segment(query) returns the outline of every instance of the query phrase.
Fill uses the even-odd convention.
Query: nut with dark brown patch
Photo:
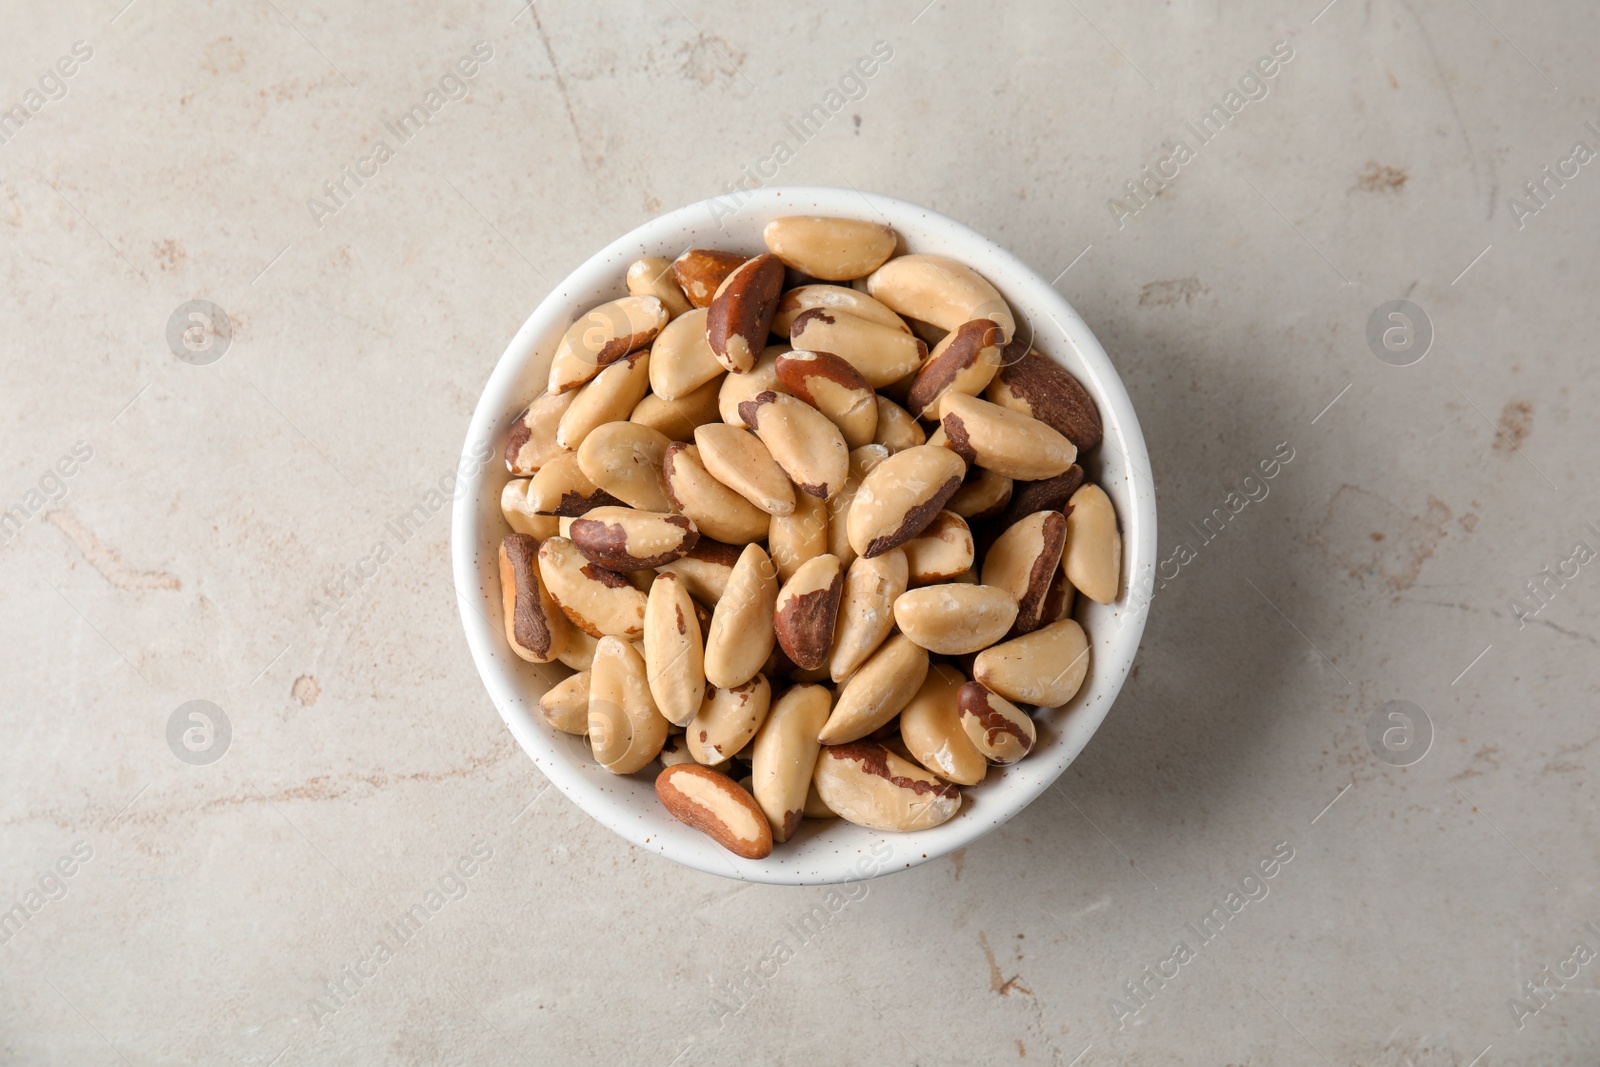
[[[679,442],[668,445],[662,466],[668,496],[676,510],[693,520],[702,533],[718,541],[740,545],[760,540],[767,535],[773,517],[715,478],[705,469],[697,445]]]
[[[951,511],[939,511],[924,530],[901,546],[907,557],[910,587],[916,587],[953,580],[973,566],[975,555],[973,536],[966,521]]]
[[[529,482],[525,493],[524,504],[533,514],[577,517],[599,506],[624,506],[624,502],[599,488],[582,472],[576,453],[566,452],[545,464]]]
[[[1072,441],[1080,453],[1093,449],[1104,437],[1101,416],[1093,399],[1076,378],[1052,359],[1032,350],[1013,360],[1009,348],[1003,366],[984,394],[991,402],[1042,421]]]
[[[690,249],[678,257],[672,264],[673,277],[692,305],[698,308],[709,307],[717,290],[728,276],[748,258],[736,253],[702,249]]]
[[[673,320],[687,312],[691,306],[674,277],[671,262],[662,257],[645,257],[633,262],[627,270],[625,278],[626,285],[630,293],[637,296],[653,296],[660,300]]]
[[[996,525],[1006,529],[1034,512],[1050,510],[1065,512],[1065,508],[1072,495],[1083,484],[1084,474],[1082,467],[1074,464],[1061,474],[1042,480],[1013,482],[1012,496]]]
[[[629,296],[600,305],[578,318],[562,338],[553,357],[548,382],[548,392],[557,394],[569,391],[596,377],[602,370],[628,354],[649,344],[668,322],[668,312],[662,302],[654,296]]]
[[[1076,449],[1068,439],[1041,421],[975,397],[951,392],[941,397],[939,409],[946,446],[974,464],[1018,480],[1038,480],[1053,477],[1067,470],[1076,458]]]
[[[896,233],[888,226],[870,221],[822,216],[790,216],[773,219],[763,229],[763,238],[768,249],[788,266],[823,281],[847,281],[866,276],[883,264],[896,249]]]
[[[978,652],[1000,640],[1010,629],[1016,617],[1017,601],[1009,592],[996,586],[951,582],[911,590],[900,595],[894,602],[894,618],[902,633],[918,645],[935,654],[955,656]]]
[[[753,795],[766,815],[776,841],[781,843],[793,837],[803,815],[820,746],[817,738],[829,715],[833,695],[823,685],[801,684],[790,687],[771,707],[765,723],[757,734],[751,747]]]
[[[864,292],[847,286],[823,284],[811,284],[790,289],[781,296],[772,327],[775,334],[785,338],[789,337],[794,319],[804,312],[813,308],[846,312],[910,334],[910,328],[898,315]]]
[[[685,729],[690,753],[698,763],[708,766],[721,765],[743,749],[755,736],[767,718],[771,702],[771,687],[765,676],[759,673],[737,686],[723,688],[707,685],[698,709]]]
[[[790,393],[823,413],[840,431],[848,448],[854,449],[872,442],[877,430],[879,413],[876,394],[870,385],[851,364],[837,356],[826,352],[792,351],[777,358],[778,379]]]
[[[941,397],[948,391],[977,396],[991,382],[1000,368],[1004,332],[998,324],[987,318],[964,323],[948,334],[936,345],[914,379],[906,398],[906,408],[918,418],[931,418]]]
[[[926,528],[961,484],[967,467],[959,454],[930,444],[904,450],[883,461],[866,475],[851,504],[846,524],[851,546],[859,555],[871,557],[903,544]]]
[[[787,344],[769,345],[762,353],[752,369],[742,374],[725,374],[720,381],[718,404],[722,422],[737,428],[746,428],[737,406],[767,390],[782,392],[785,388],[778,379],[776,371],[776,360],[791,350]]]
[[[673,817],[699,831],[732,853],[746,859],[759,860],[771,855],[774,837],[765,814],[750,794],[727,776],[698,765],[686,763],[665,768],[657,777],[655,787],[659,799]]]
[[[928,653],[902,633],[888,639],[840,688],[833,711],[819,739],[823,744],[840,744],[866,737],[895,717],[922,685],[928,669]]]
[[[742,552],[742,546],[729,545],[703,535],[694,548],[682,558],[660,568],[661,573],[674,573],[682,579],[691,595],[701,604],[716,604],[724,594],[733,570]],[[709,622],[702,630],[709,632]]]
[[[708,681],[720,688],[732,688],[752,678],[765,662],[775,643],[773,610],[779,588],[775,569],[768,554],[758,544],[745,547],[729,575],[723,594],[716,604],[705,647],[705,670]]]
[[[959,720],[965,734],[975,748],[989,762],[1000,766],[1017,762],[1031,751],[1037,740],[1036,727],[1030,717],[1013,703],[989,689],[981,683],[973,681],[962,685],[959,692]]]
[[[632,640],[642,636],[646,594],[638,589],[623,575],[589,562],[566,537],[546,539],[539,547],[540,574],[547,589],[569,621],[595,639],[613,635]]]
[[[982,583],[1004,589],[1016,599],[1019,605],[1014,630],[1016,634],[1030,633],[1042,625],[1045,600],[1055,573],[1059,569],[1068,522],[1059,511],[1039,511],[1025,517],[1000,535],[986,553],[982,570]]]
[[[605,423],[588,434],[576,453],[580,470],[596,486],[632,507],[647,511],[671,511],[673,507],[665,488],[663,466],[665,453],[671,442],[664,434],[633,421]]]
[[[699,533],[692,521],[683,515],[614,507],[596,508],[571,523],[569,538],[590,563],[618,572],[636,571],[662,566],[685,555],[699,539]]]
[[[743,373],[752,369],[767,340],[784,280],[783,264],[774,256],[766,253],[742,264],[729,274],[717,291],[709,307],[706,322],[707,340],[712,353],[730,372]]]
[[[849,363],[875,388],[882,388],[917,371],[927,355],[927,346],[920,339],[889,326],[842,311],[815,308],[798,315],[791,326],[790,339],[794,349],[827,352],[837,355]]]
[[[501,584],[504,631],[509,645],[520,658],[535,663],[547,663],[557,659],[565,649],[568,631],[566,620],[545,586],[538,568],[539,544],[532,536],[514,533],[503,538],[499,550],[499,571]]]
[[[740,404],[740,414],[745,422],[767,448],[772,458],[798,489],[814,497],[825,500],[836,494],[845,483],[849,469],[849,450],[839,429],[825,414],[795,397],[782,392],[766,391]]]
[[[827,662],[843,588],[844,574],[838,558],[830,554],[822,554],[803,564],[781,587],[774,605],[774,628],[777,641],[794,664],[802,670],[816,670]]]
[[[545,392],[514,418],[505,443],[504,456],[508,472],[515,476],[523,477],[533,475],[546,463],[566,451],[556,442],[555,433],[560,420],[574,398],[571,392],[559,394]]]
[[[630,774],[642,769],[660,753],[668,735],[669,723],[658,711],[648,686],[646,668],[643,658],[630,642],[609,634],[598,641],[591,672],[587,732],[595,759],[601,766],[615,774]]]
[[[725,425],[709,424],[697,428],[695,434],[700,460],[712,477],[770,515],[788,515],[795,510],[794,486],[767,446],[755,433]]]
[[[922,687],[902,712],[899,721],[901,738],[910,756],[917,762],[947,781],[960,785],[975,785],[986,776],[988,766],[984,757],[971,742],[963,729],[960,714],[959,697],[965,678],[954,668],[946,664],[932,664]]]
[[[882,831],[904,832],[933,828],[953,818],[962,806],[961,790],[873,741],[856,742],[822,747],[813,777],[818,795],[828,808],[851,823]]]

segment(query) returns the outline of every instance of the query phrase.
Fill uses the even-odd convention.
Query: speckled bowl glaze
[[[906,869],[966,846],[1018,814],[1053,783],[1088,742],[1109,710],[1135,659],[1153,586],[1156,537],[1155,494],[1145,442],[1125,389],[1099,342],[1066,300],[1021,260],[978,233],[929,209],[885,196],[829,188],[781,187],[700,202],[657,217],[606,246],[561,282],[534,310],[501,356],[480,398],[468,431],[460,469],[465,473],[452,506],[452,559],[466,640],[490,697],[522,748],[564,794],[601,824],[642,848],[703,872],[748,881],[796,885],[834,884]],[[761,233],[768,220],[793,213],[885,220],[901,235],[904,251],[942,253],[970,265],[996,286],[1016,313],[1022,336],[1032,329],[1035,348],[1061,363],[1080,379],[1100,406],[1105,442],[1081,462],[1114,501],[1124,535],[1123,584],[1120,600],[1104,607],[1079,597],[1074,613],[1088,633],[1092,660],[1084,686],[1067,707],[1039,712],[1039,744],[1028,758],[967,789],[959,816],[933,830],[889,835],[836,820],[806,822],[796,837],[759,862],[737,858],[669,815],[656,798],[650,771],[620,778],[594,764],[584,739],[560,733],[543,722],[536,705],[543,692],[568,672],[558,664],[542,668],[518,659],[507,647],[502,630],[496,551],[508,529],[499,510],[500,491],[508,477],[499,455],[510,421],[544,386],[552,353],[566,328],[582,311],[626,293],[624,271],[639,256],[675,257],[690,247],[722,248],[753,255],[764,251]]]

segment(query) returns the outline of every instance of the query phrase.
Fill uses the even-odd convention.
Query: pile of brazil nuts
[[[597,764],[620,775],[659,765],[655,789],[667,811],[741,857],[760,859],[796,834],[803,818],[839,818],[884,832],[927,829],[956,816],[966,787],[1031,752],[1038,735],[1029,709],[1058,707],[1075,696],[1090,666],[1086,633],[1070,615],[1076,593],[1105,604],[1118,597],[1122,543],[1112,503],[1075,462],[1103,437],[1098,407],[1074,376],[1018,338],[1014,316],[995,288],[965,264],[934,254],[901,254],[892,228],[865,221],[801,216],[776,219],[765,228],[766,255],[692,249],[675,260],[641,258],[626,270],[627,295],[582,314],[558,343],[545,391],[514,419],[503,451],[510,474],[500,505],[513,531],[499,546],[505,637],[524,661],[564,664],[575,672],[545,692],[539,708],[553,728],[587,737]]]

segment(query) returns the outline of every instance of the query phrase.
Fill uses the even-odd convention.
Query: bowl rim
[[[958,221],[920,205],[881,194],[819,186],[771,186],[704,199],[652,218],[609,243],[580,264],[539,301],[496,362],[474,408],[462,449],[451,519],[451,560],[459,615],[476,670],[496,709],[522,748],[556,788],[597,821],[634,844],[704,873],[780,885],[828,885],[868,878],[928,862],[973,843],[1025,809],[1059,778],[1103,722],[1135,660],[1154,588],[1156,545],[1156,493],[1144,436],[1126,389],[1100,342],[1064,296],[1016,255]],[[1109,643],[1092,631],[1090,673],[1076,697],[1061,708],[1039,711],[1059,733],[1048,750],[1008,769],[1028,768],[1031,776],[1004,811],[964,811],[941,827],[904,834],[883,834],[854,826],[872,847],[835,848],[832,863],[810,855],[811,868],[785,864],[781,847],[764,861],[741,860],[679,823],[674,832],[604,785],[582,739],[553,731],[526,702],[510,672],[543,671],[509,654],[498,617],[499,590],[487,588],[480,550],[490,532],[484,519],[486,484],[503,484],[500,426],[532,398],[523,391],[508,406],[506,396],[540,354],[536,344],[595,304],[594,290],[619,287],[628,262],[642,255],[673,256],[670,234],[719,232],[724,243],[741,243],[721,228],[723,219],[748,214],[761,219],[789,213],[884,219],[901,234],[902,250],[908,237],[897,221],[915,220],[923,248],[973,264],[1017,309],[1038,306],[1061,331],[1048,355],[1082,380],[1101,410],[1105,446],[1120,452],[1126,488],[1112,493],[1123,535],[1123,583],[1118,600],[1108,607],[1089,604],[1084,610],[1114,619],[1117,631]],[[1110,664],[1102,664],[1098,643],[1117,649]],[[495,487],[493,515],[501,524],[489,545],[504,533]]]

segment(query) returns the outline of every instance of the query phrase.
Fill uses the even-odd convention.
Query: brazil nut
[[[701,462],[713,477],[770,515],[788,515],[795,510],[794,486],[765,443],[754,433],[725,425],[709,424],[696,429],[695,436]]]
[[[814,684],[801,684],[790,687],[772,704],[765,722],[756,736],[751,751],[753,794],[771,826],[775,841],[781,843],[794,837],[804,813],[820,746],[818,736],[829,715],[832,696],[826,687]]]
[[[719,420],[720,414],[719,407],[720,381],[714,380],[676,400],[669,400],[654,393],[647,394],[635,407],[629,417],[630,422],[650,427],[673,441],[692,441],[694,428]]]
[[[605,423],[626,420],[648,391],[648,349],[642,349],[622,356],[607,366],[582,387],[557,424],[555,440],[562,448],[576,451],[588,434]]]
[[[657,574],[647,596],[642,643],[649,687],[658,709],[669,722],[677,726],[686,726],[699,710],[704,693],[703,638],[694,603],[681,579],[671,572]]]
[[[894,251],[897,239],[891,227],[875,222],[834,217],[790,216],[774,219],[765,226],[762,235],[767,248],[787,266],[822,281],[846,281],[866,276],[883,264]]]
[[[606,507],[595,509],[572,521],[569,536],[575,547],[589,562],[613,571],[629,572],[662,566],[685,555],[699,539],[699,531],[686,516],[625,508]]]
[[[832,713],[819,739],[823,744],[840,744],[866,737],[897,715],[921,686],[928,670],[928,653],[903,634],[895,634],[880,647],[840,687]]]
[[[1121,540],[1114,508],[1102,488],[1087,482],[1072,495],[1066,520],[1065,548],[1061,559],[1063,569],[1074,587],[1095,602],[1106,604],[1116,600],[1120,582],[1121,558]]]
[[[918,338],[889,326],[842,311],[814,308],[799,314],[791,325],[790,342],[795,349],[827,352],[837,355],[849,363],[875,388],[884,387],[917,371],[928,354],[927,345]]]
[[[901,832],[929,829],[952,819],[961,807],[962,797],[959,787],[942,781],[930,772],[897,755],[878,742],[858,741],[852,743],[824,746],[820,751],[814,777],[818,797],[834,812],[851,823],[882,831]]]
[[[996,643],[1010,631],[1017,614],[1017,600],[1006,590],[992,585],[948,582],[906,591],[896,598],[893,609],[895,622],[906,637],[921,647],[935,654],[956,656],[978,652]]]
[[[829,660],[830,677],[836,682],[842,682],[852,674],[877,650],[895,626],[895,602],[908,588],[908,567],[903,550],[895,549],[871,558],[857,558],[847,567]]]
[[[846,312],[910,334],[911,328],[895,313],[863,291],[851,287],[827,284],[812,284],[789,289],[780,299],[772,327],[774,334],[789,338],[794,319],[804,312],[813,308]]]
[[[830,517],[828,529],[828,551],[840,558],[847,568],[857,555],[850,543],[848,532],[848,517],[855,497],[867,474],[891,454],[885,446],[872,444],[851,450],[849,472],[845,484],[838,493],[826,502]]]
[[[1030,350],[1019,359],[1011,360],[1009,351],[1002,359],[1005,364],[987,388],[985,397],[996,404],[1032,417],[1050,426],[1073,442],[1079,451],[1088,451],[1098,445],[1103,435],[1102,421],[1097,405],[1076,377],[1048,357]]]
[[[1004,589],[1016,599],[1018,606],[1014,632],[1021,634],[1032,632],[1041,626],[1046,595],[1060,564],[1069,521],[1058,511],[1040,511],[1027,516],[1004,531],[985,554],[981,577],[984,584]]]
[[[912,588],[952,580],[972,567],[974,560],[974,539],[966,521],[952,511],[942,509],[919,534],[902,545],[908,564],[909,582]]]
[[[847,478],[849,466],[849,450],[839,429],[822,412],[790,394],[766,391],[740,404],[740,413],[744,421],[767,448],[769,454],[796,488],[812,496],[825,500],[837,493]]]
[[[600,305],[578,318],[561,339],[552,360],[547,391],[557,394],[571,390],[594,378],[604,369],[630,353],[649,344],[667,323],[668,313],[661,300],[653,296],[629,296]]]
[[[758,732],[767,717],[771,702],[771,687],[764,675],[758,673],[739,685],[725,688],[707,685],[698,709],[686,728],[689,752],[699,764],[709,766],[720,765],[742,750]]]
[[[963,727],[959,699],[965,679],[953,668],[944,664],[936,664],[931,667],[922,686],[902,712],[900,718],[900,736],[911,758],[945,780],[960,785],[973,785],[983,780],[987,772],[987,763],[983,754],[974,746]]]
[[[752,544],[745,547],[728,578],[726,587],[716,604],[705,646],[705,671],[708,682],[720,688],[731,688],[747,681],[758,672],[776,643],[773,613],[779,588],[775,569],[768,554],[758,545]]]
[[[878,415],[873,442],[885,446],[891,454],[928,442],[926,433],[913,417],[902,407],[886,397],[880,395],[875,399]]]
[[[715,293],[729,275],[747,260],[745,256],[734,253],[703,249],[689,249],[682,254],[671,264],[674,278],[689,301],[695,308],[707,308],[712,302]]]
[[[772,853],[773,835],[765,814],[750,793],[725,775],[690,762],[664,768],[657,777],[655,787],[658,798],[673,817],[704,834],[730,852],[745,859],[760,860]]]
[[[720,380],[718,405],[722,421],[731,427],[746,428],[738,406],[765,391],[786,391],[777,376],[776,360],[791,350],[787,344],[769,345],[761,354],[752,369],[742,374],[725,374]]]
[[[548,663],[558,658],[566,645],[568,629],[565,618],[541,578],[538,560],[539,544],[532,536],[514,533],[503,538],[499,550],[499,569],[502,592],[503,623],[507,642],[520,658],[535,663]]]
[[[963,323],[979,319],[988,319],[998,324],[1004,332],[1004,340],[1009,341],[1015,332],[1015,318],[998,291],[984,278],[965,264],[941,255],[915,254],[893,258],[866,278],[867,293],[903,317],[929,323],[946,331],[953,331]]]
[[[555,434],[559,421],[574,399],[573,392],[557,393],[545,392],[514,418],[505,443],[504,456],[508,472],[515,476],[532,476],[539,468],[566,450],[556,442]]]
[[[973,678],[1012,702],[1054,707],[1064,704],[1076,694],[1087,674],[1090,652],[1085,633],[1075,620],[1063,619],[1032,632],[992,646],[977,654],[973,667]]]
[[[948,334],[933,349],[915,377],[906,398],[906,409],[919,418],[930,418],[946,391],[976,396],[988,386],[1000,368],[1001,351],[1004,344],[1003,331],[997,323],[987,318],[964,323]]]
[[[546,540],[539,547],[539,570],[547,588],[570,622],[597,640],[610,634],[632,640],[642,636],[646,594],[634,586],[626,576],[589,562],[569,539],[557,536]]]
[[[650,350],[649,378],[651,391],[665,399],[674,400],[686,396],[725,374],[726,368],[713,352],[707,338],[706,324],[708,313],[707,309],[693,309],[672,320],[655,340]]]
[[[539,701],[541,716],[553,727],[563,732],[580,736],[587,733],[588,723],[589,686],[591,675],[587,669],[574,673],[546,691]]]
[[[648,685],[644,660],[631,643],[619,637],[607,635],[598,642],[591,671],[587,731],[596,761],[607,770],[617,774],[629,774],[639,770],[656,758],[667,738],[669,724],[656,707]]]
[[[691,305],[679,286],[673,274],[671,261],[660,257],[645,257],[630,264],[625,276],[625,283],[631,295],[650,296],[659,299],[672,321],[690,310]]]
[[[945,393],[939,404],[941,427],[946,437],[946,446],[974,464],[1015,479],[1026,480],[1046,479],[1061,474],[1073,465],[1077,452],[1071,441],[1038,420],[978,398],[956,393]]]
[[[1036,725],[1024,711],[980,682],[972,681],[962,685],[959,692],[959,718],[962,729],[976,750],[990,763],[1002,765],[1017,762],[1031,751],[1037,740]]]
[[[793,663],[802,670],[817,670],[827,662],[843,588],[844,575],[838,557],[825,553],[801,565],[779,590],[774,606],[774,628],[776,640]]]
[[[784,266],[775,256],[765,254],[746,261],[729,274],[716,292],[708,308],[706,331],[709,347],[719,362],[730,371],[740,374],[751,369],[766,343],[784,279]]]
[[[851,504],[847,522],[848,539],[856,553],[870,557],[905,543],[926,528],[961,484],[967,468],[961,456],[951,450],[923,444],[892,455],[866,475]]]
[[[648,511],[671,511],[672,506],[664,486],[663,463],[665,452],[671,442],[664,434],[633,421],[604,423],[588,434],[576,452],[579,468],[593,484],[632,507]]]
[[[718,541],[740,545],[759,540],[766,535],[773,517],[713,477],[705,468],[696,445],[675,441],[665,452],[662,467],[667,493],[674,508],[692,520],[703,534]]]
[[[852,365],[838,356],[826,352],[792,351],[778,357],[776,368],[779,380],[791,394],[820,411],[840,430],[848,449],[854,449],[872,442],[877,430],[879,413],[876,395],[871,386]]]
[[[786,582],[805,562],[829,552],[830,517],[829,503],[805,493],[798,493],[796,497],[796,510],[787,516],[769,516],[767,536],[768,550],[777,569],[780,581]]]

